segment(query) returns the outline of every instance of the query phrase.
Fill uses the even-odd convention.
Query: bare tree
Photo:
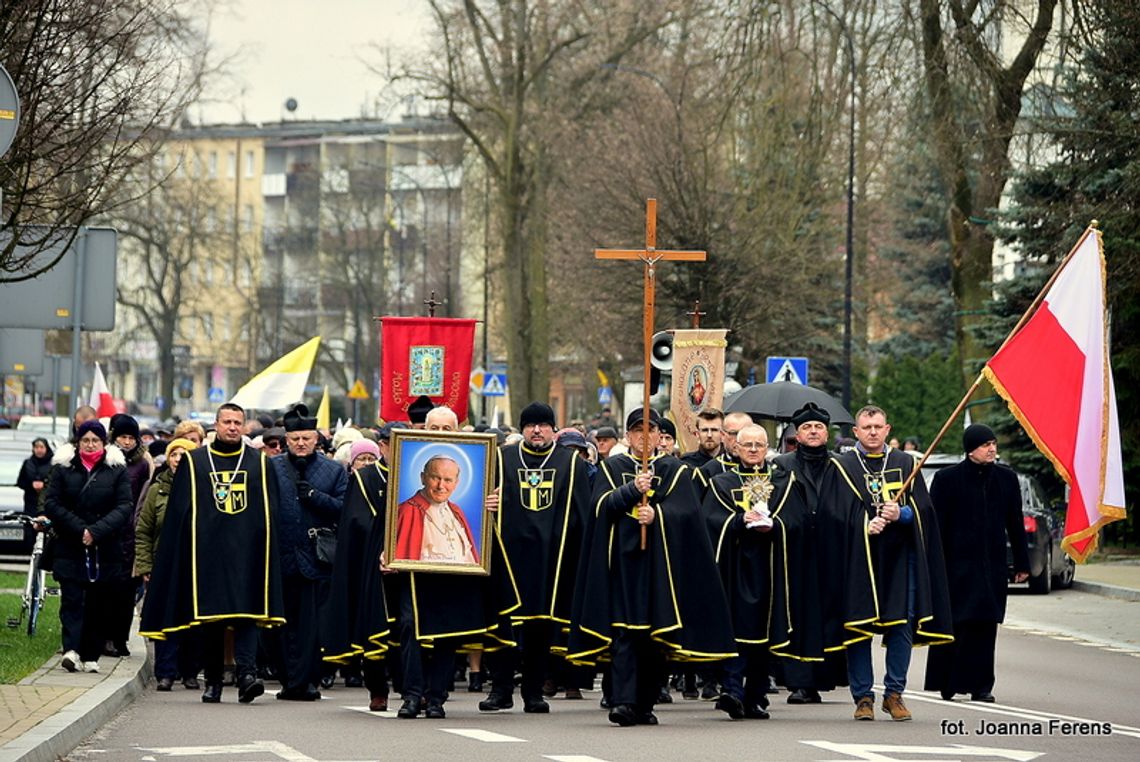
[[[0,4],[0,47],[21,99],[21,124],[13,146],[0,163],[0,185],[4,190],[4,214],[1,229],[13,232],[0,252],[0,282],[24,281],[55,265],[55,261],[31,263],[42,245],[58,237],[59,231],[88,223],[95,215],[108,210],[114,199],[123,200],[120,185],[131,170],[148,162],[162,130],[174,125],[199,92],[206,69],[206,46],[203,32],[190,21],[197,5],[168,0],[14,0]],[[38,225],[39,235],[29,232],[28,225]],[[17,254],[19,243],[29,247]]]

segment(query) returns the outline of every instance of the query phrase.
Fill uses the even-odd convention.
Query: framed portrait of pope
[[[390,446],[391,456],[385,539],[385,556],[388,567],[397,570],[488,575],[490,568],[490,542],[492,523],[485,509],[485,498],[494,487],[494,460],[497,441],[495,434],[398,429],[393,431]]]

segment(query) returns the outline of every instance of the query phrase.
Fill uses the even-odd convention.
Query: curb
[[[1076,579],[1072,581],[1071,589],[1076,591],[1090,593],[1116,599],[1131,601],[1140,601],[1140,590],[1096,582],[1092,582]]]
[[[130,704],[141,694],[152,674],[152,658],[144,639],[133,633],[131,643],[132,653],[142,653],[141,658],[129,657],[118,664],[104,680],[67,706],[22,735],[0,748],[0,762],[51,762],[63,758]],[[54,657],[32,677],[57,666],[59,657]]]

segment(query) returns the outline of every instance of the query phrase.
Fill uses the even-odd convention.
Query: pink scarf
[[[90,453],[82,450],[79,453],[81,461],[87,471],[91,471],[105,456],[105,449]]]

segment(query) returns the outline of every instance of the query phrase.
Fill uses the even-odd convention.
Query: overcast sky
[[[290,96],[299,103],[293,118],[334,119],[360,116],[362,105],[375,99],[384,81],[368,71],[362,59],[378,63],[384,58],[375,45],[392,46],[396,55],[412,55],[429,28],[427,3],[420,0],[232,0],[213,20],[210,37],[219,54],[238,54],[232,68],[237,77],[224,93],[213,94],[224,102],[208,104],[191,115],[195,121],[238,122],[243,116],[251,122],[277,121],[286,115],[283,104]]]

